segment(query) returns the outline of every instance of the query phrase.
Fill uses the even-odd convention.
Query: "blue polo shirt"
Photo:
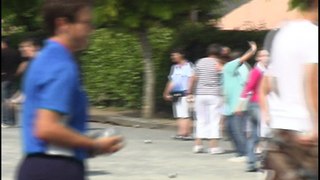
[[[60,155],[74,157],[80,160],[86,159],[86,152],[82,149],[74,149],[57,146],[46,142],[36,137],[34,133],[36,115],[36,111],[40,109],[45,109],[54,111],[60,113],[62,116],[61,123],[66,126],[80,133],[84,134],[86,129],[87,113],[87,98],[80,80],[80,74],[78,66],[71,52],[62,45],[52,40],[48,40],[44,47],[35,59],[31,63],[23,83],[23,88],[26,98],[23,107],[22,127],[23,149],[25,154],[42,153],[50,155]]]

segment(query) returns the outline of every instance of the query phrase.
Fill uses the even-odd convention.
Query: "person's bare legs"
[[[218,139],[210,139],[209,142],[209,147],[212,148],[217,148],[218,146]]]
[[[225,135],[224,131],[225,133],[225,117],[222,115],[221,114],[219,129],[220,127],[220,134],[223,139],[224,137],[224,133]]]
[[[217,138],[213,138],[215,139],[209,139],[209,144],[210,150],[209,148],[209,153],[214,155],[215,154],[220,154],[226,152],[220,147],[219,146],[219,139]]]
[[[195,141],[195,145],[198,146],[202,146],[202,139],[198,138],[196,138]]]
[[[192,123],[192,121],[188,118],[181,118],[177,120],[178,126],[178,135],[183,136],[187,136],[191,135]]]

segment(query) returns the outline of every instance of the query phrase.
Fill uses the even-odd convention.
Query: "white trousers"
[[[222,97],[210,95],[197,95],[195,100],[196,120],[196,138],[205,139],[217,139],[221,137],[220,132],[221,109],[221,108],[223,104],[222,101]]]

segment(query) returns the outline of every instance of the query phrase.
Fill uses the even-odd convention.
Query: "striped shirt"
[[[198,79],[196,89],[196,95],[209,95],[222,96],[222,88],[221,73],[216,67],[217,63],[216,59],[207,57],[209,58],[203,58],[197,61],[196,64],[196,75]]]

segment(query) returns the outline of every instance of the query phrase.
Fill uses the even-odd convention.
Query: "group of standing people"
[[[224,152],[224,149],[219,146],[219,141],[222,137],[224,123],[235,148],[237,156],[229,160],[236,162],[248,160],[248,171],[257,171],[256,163],[257,159],[255,155],[255,150],[259,142],[260,120],[258,101],[258,89],[263,73],[266,68],[269,57],[268,51],[264,50],[259,50],[256,56],[256,64],[252,70],[247,61],[255,55],[257,50],[257,46],[255,42],[249,42],[250,49],[240,57],[238,52],[231,52],[230,48],[222,46],[218,44],[211,44],[207,49],[208,56],[197,61],[194,65],[185,59],[183,51],[179,50],[172,51],[172,58],[176,64],[172,66],[168,84],[164,92],[164,99],[173,101],[173,107],[174,115],[178,120],[178,133],[175,138],[185,139],[191,136],[192,124],[191,119],[195,119],[195,133],[194,131],[195,144],[193,148],[194,153],[199,153],[208,152],[211,154],[219,154]],[[209,148],[207,151],[203,145],[203,140],[209,140]],[[190,113],[190,105],[194,100],[194,114]],[[251,133],[246,132],[248,126]],[[175,98],[178,93],[180,98]]]
[[[41,46],[39,42],[35,39],[31,38],[27,38],[20,42],[18,51],[10,46],[10,42],[8,38],[2,38],[1,49],[2,53],[1,60],[1,83],[2,93],[1,97],[2,121],[2,128],[5,128],[14,125],[16,120],[15,106],[14,105],[18,103],[22,103],[24,99],[24,95],[21,93],[19,85],[22,78],[26,71],[30,61],[36,56],[38,51],[39,51]]]

